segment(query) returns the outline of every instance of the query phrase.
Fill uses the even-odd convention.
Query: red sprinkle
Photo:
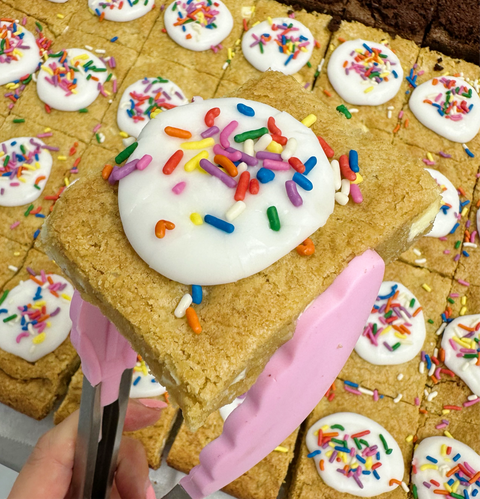
[[[291,157],[288,161],[290,165],[291,165],[293,169],[302,174],[305,172],[305,166],[299,159],[295,157]]]
[[[271,135],[273,140],[283,146],[285,146],[287,143],[288,139],[285,137],[281,135],[272,133]]]
[[[214,124],[215,118],[219,116],[220,112],[220,108],[211,108],[206,114],[204,119],[205,123],[209,128],[213,126]]]
[[[348,156],[346,155],[342,155],[339,159],[340,169],[343,177],[351,181],[355,181],[356,177],[356,174],[350,169]]]
[[[276,125],[275,120],[273,117],[269,117],[268,120],[267,125],[270,133],[276,135],[280,135],[281,137],[282,133],[281,131]]]
[[[257,179],[251,179],[250,181],[249,190],[250,194],[254,195],[258,194],[259,190],[259,183]]]
[[[166,175],[170,175],[175,169],[178,165],[182,159],[184,154],[182,150],[178,150],[168,159],[164,166],[162,171]]]
[[[246,193],[249,186],[250,178],[250,172],[246,171],[241,174],[238,182],[236,191],[234,197],[235,201],[243,201],[245,198]]]
[[[334,151],[321,136],[317,136],[317,138],[321,146],[327,157],[328,158],[330,159],[334,157]]]

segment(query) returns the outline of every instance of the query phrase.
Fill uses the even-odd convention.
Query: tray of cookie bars
[[[360,338],[342,372],[302,425],[252,469],[223,489],[239,499],[334,497],[475,497],[480,487],[480,443],[478,439],[480,292],[477,224],[480,126],[478,46],[478,6],[471,2],[454,7],[441,0],[394,5],[394,15],[387,3],[299,1],[292,7],[275,1],[133,2],[70,0],[65,2],[1,0],[0,133],[2,164],[0,182],[0,403],[0,435],[33,447],[39,436],[79,408],[83,377],[78,356],[69,340],[69,306],[74,287],[97,306],[129,340],[139,354],[132,381],[131,397],[157,397],[169,403],[156,425],[130,434],[144,444],[155,490],[160,497],[199,462],[199,451],[221,434],[224,421],[244,397],[275,350],[292,336],[298,316],[341,272],[352,258],[373,247],[387,264],[384,280]],[[137,206],[134,192],[151,187],[165,199]],[[191,254],[180,241],[187,235],[195,245]],[[151,206],[166,219],[143,215]],[[1,463],[15,449],[0,448]],[[164,151],[156,149],[157,136],[163,136]],[[200,146],[183,146],[194,135]],[[286,410],[294,410],[300,387]],[[226,187],[236,194],[224,200]],[[189,191],[191,181],[202,196]],[[319,367],[327,361],[319,351]]]

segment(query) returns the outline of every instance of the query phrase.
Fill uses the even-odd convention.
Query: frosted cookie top
[[[465,143],[473,139],[480,129],[480,98],[471,85],[461,78],[457,77],[444,76],[438,78],[434,78],[416,87],[409,100],[409,106],[412,112],[422,124],[436,133],[454,142]]]
[[[403,77],[403,70],[399,59],[386,45],[379,43],[359,39],[344,42],[334,50],[330,58],[327,69],[328,78],[336,92],[348,103],[355,105],[363,105],[376,106],[385,103],[395,97],[400,88]]]
[[[443,204],[440,211],[434,221],[433,229],[425,236],[430,237],[443,237],[449,234],[457,222],[457,218],[459,213],[460,200],[457,190],[449,180],[449,179],[436,170],[426,168],[426,171],[436,180],[438,185],[442,188],[441,197],[442,195]]]
[[[168,34],[177,44],[187,49],[194,51],[217,50],[217,46],[229,35],[233,27],[233,18],[228,8],[222,1],[202,0],[198,2],[193,2],[176,0],[166,8],[164,18],[165,27]]]
[[[466,444],[452,438],[441,436],[426,438],[419,443],[415,450],[412,462],[412,477],[414,496],[420,499],[437,499],[441,497],[469,498],[476,497],[480,491],[480,456]]]
[[[306,435],[306,444],[309,451],[308,457],[313,458],[315,462],[315,468],[324,482],[329,486],[342,493],[347,493],[360,497],[372,497],[394,490],[401,483],[404,473],[404,463],[401,451],[395,439],[386,429],[374,421],[359,414],[346,412],[332,414],[321,419],[311,426]]]
[[[61,276],[53,274],[46,274],[42,271],[39,275],[33,276],[28,280],[22,282],[12,290],[3,293],[0,298],[0,348],[29,362],[34,362],[51,352],[61,345],[68,335],[72,325],[69,314],[71,298],[73,294],[73,286]]]
[[[310,59],[315,41],[309,29],[297,20],[286,17],[270,19],[253,26],[242,37],[242,51],[247,61],[258,70],[264,72],[270,69],[290,75],[298,72]]]
[[[52,158],[45,145],[40,139],[32,137],[20,137],[0,143],[0,206],[21,206],[32,202],[40,196],[44,189],[49,177],[52,165]]]
[[[124,92],[120,101],[117,113],[117,123],[120,130],[127,133],[131,136],[137,138],[144,127],[148,122],[160,112],[166,110],[179,106],[187,104],[188,102],[181,89],[173,82],[161,77],[151,78],[145,77],[129,86]]]
[[[411,291],[399,282],[389,281],[383,281],[378,296],[363,332],[355,347],[357,354],[372,364],[379,365],[393,365],[405,363],[413,359],[421,350],[426,337],[425,320],[421,305]]]
[[[52,108],[64,111],[77,111],[87,107],[93,103],[103,89],[103,85],[107,79],[108,74],[106,66],[101,60],[86,49],[71,48],[54,54],[50,54],[48,59],[41,67],[37,81],[37,92],[40,99]]]
[[[143,359],[138,355],[136,364],[133,369],[132,384],[130,392],[130,398],[148,398],[160,396],[166,393],[166,388],[157,381],[154,376],[150,374],[148,367]]]
[[[459,317],[448,324],[444,331],[441,345],[445,352],[445,364],[450,369],[465,382],[475,395],[480,396],[480,365],[479,361],[480,347],[480,314]]]
[[[155,0],[139,0],[135,1],[129,0],[88,0],[88,7],[98,16],[109,21],[124,22],[132,21],[145,15],[155,7]]]
[[[0,21],[0,85],[12,82],[34,72],[37,68],[40,62],[40,52],[35,38],[33,34],[17,22],[5,21]]]
[[[172,280],[186,284],[211,285],[233,282],[261,271],[291,251],[326,222],[334,207],[334,190],[332,170],[317,138],[311,130],[288,114],[261,103],[240,99],[227,98],[196,102],[160,114],[144,128],[126,165],[114,169],[109,178],[110,183],[120,179],[118,195],[120,215],[125,233],[136,252],[153,269]],[[285,152],[279,143],[272,141],[272,136],[286,144]]]

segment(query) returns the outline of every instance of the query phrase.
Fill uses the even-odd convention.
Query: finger
[[[60,424],[42,436],[37,443],[32,453],[17,478],[8,499],[22,499],[33,496],[37,499],[64,499],[67,490],[71,481],[78,423],[78,410]]]
[[[163,408],[167,407],[166,403],[156,399],[131,399],[129,402],[124,427],[124,431],[133,431],[147,427],[156,423],[160,417]]]
[[[149,472],[146,455],[143,445],[138,441],[132,438],[124,437],[120,446],[119,457],[115,479],[115,483],[121,499],[145,499],[147,489],[150,484],[148,477]]]

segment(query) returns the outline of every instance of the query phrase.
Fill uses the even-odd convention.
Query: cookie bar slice
[[[407,158],[401,157],[402,169],[391,169],[391,146],[364,129],[346,126],[343,117],[330,114],[324,106],[303,90],[294,79],[268,71],[260,79],[244,86],[237,96],[273,105],[300,119],[313,112],[318,118],[312,129],[323,136],[338,153],[356,148],[362,163],[364,203],[337,207],[325,226],[310,237],[318,250],[306,259],[293,251],[265,270],[235,283],[209,287],[197,313],[203,328],[201,335],[193,335],[185,320],[177,320],[173,313],[179,301],[189,288],[165,278],[152,270],[136,254],[126,238],[120,220],[116,191],[99,176],[103,165],[98,165],[98,174],[81,179],[65,192],[42,235],[48,252],[70,275],[85,298],[101,308],[141,354],[159,381],[167,388],[172,399],[182,408],[187,424],[193,429],[198,428],[210,413],[242,394],[251,386],[275,350],[293,334],[297,317],[312,300],[321,293],[346,266],[353,256],[373,247],[387,262],[393,259],[427,229],[439,208],[438,190],[431,177]],[[392,197],[379,199],[378,192],[390,192]],[[289,95],[289,100],[279,99],[275,95]]]

